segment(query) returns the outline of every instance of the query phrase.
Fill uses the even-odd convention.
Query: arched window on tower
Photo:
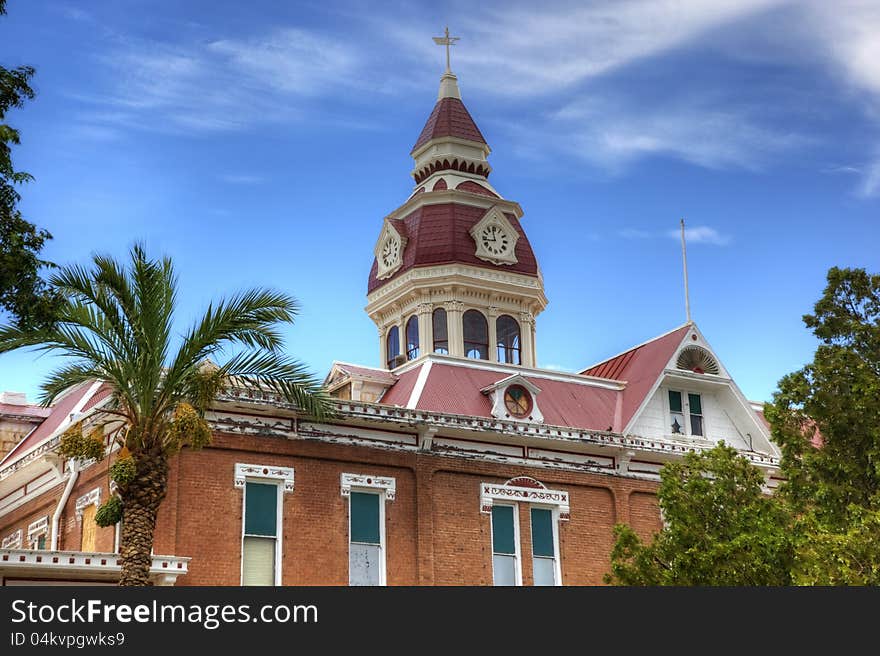
[[[388,332],[386,339],[387,368],[392,369],[397,365],[396,361],[400,353],[399,329],[395,324]]]
[[[433,352],[441,354],[449,354],[447,315],[445,308],[438,308],[433,311],[432,319],[433,331]]]
[[[508,315],[503,315],[498,317],[496,324],[497,346],[497,358],[499,362],[520,365],[521,361],[520,329],[518,324],[514,318]]]
[[[406,324],[406,352],[408,360],[413,360],[419,356],[419,334],[418,319],[416,315],[412,315],[408,320]]]
[[[489,345],[488,330],[488,325],[486,319],[482,313],[476,310],[469,310],[464,313],[463,318],[464,352],[466,357],[476,359],[488,360],[488,349]]]

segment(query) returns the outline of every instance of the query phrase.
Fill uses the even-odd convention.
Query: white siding
[[[658,438],[670,432],[667,426],[667,420],[665,416],[665,406],[662,397],[666,392],[663,388],[659,388],[654,394],[638,418],[631,431],[632,434],[647,438]]]
[[[748,444],[740,435],[730,418],[738,412],[739,408],[727,408],[727,414],[724,406],[716,395],[702,394],[706,438],[714,442],[724,441],[729,445],[739,449],[748,449]]]
[[[740,406],[726,408],[719,398],[726,398],[733,402],[732,395],[723,393],[718,395],[700,391],[703,413],[705,438],[716,443],[722,440],[738,449],[748,449],[748,443],[740,435],[730,418],[741,412]],[[653,395],[633,426],[631,433],[648,439],[671,436],[670,421],[667,415],[667,404],[665,400],[669,389],[661,386]],[[686,388],[675,387],[679,392],[688,393]]]

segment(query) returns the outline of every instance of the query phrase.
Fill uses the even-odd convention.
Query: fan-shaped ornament
[[[713,357],[703,348],[696,346],[689,346],[682,350],[677,360],[676,365],[678,369],[689,371],[696,373],[702,374],[706,373],[716,375],[719,373],[719,366]]]

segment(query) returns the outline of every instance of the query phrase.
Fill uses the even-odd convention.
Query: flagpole
[[[685,297],[686,311],[687,322],[691,324],[691,314],[689,298],[689,292],[688,273],[686,249],[685,234],[685,224],[684,219],[680,219],[681,233],[682,254],[683,262],[684,288]]]

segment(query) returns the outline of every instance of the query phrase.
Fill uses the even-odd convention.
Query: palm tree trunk
[[[139,454],[134,456],[137,472],[135,478],[120,491],[123,502],[123,514],[120,550],[122,570],[119,586],[150,586],[149,573],[152,560],[152,551],[157,512],[167,490],[168,470],[167,457],[163,454],[158,454]]]

